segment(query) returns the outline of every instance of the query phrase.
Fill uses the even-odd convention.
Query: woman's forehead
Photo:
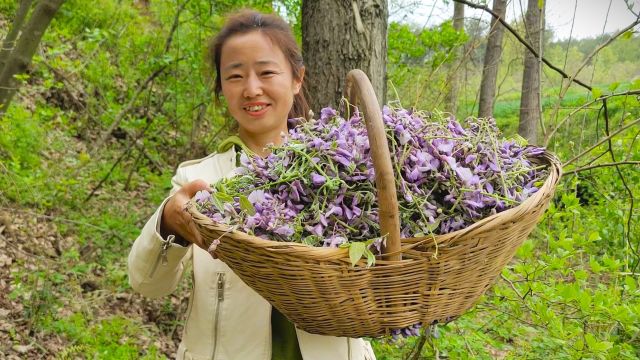
[[[221,54],[221,67],[225,70],[229,68],[233,69],[249,63],[256,65],[277,65],[286,61],[285,57],[281,49],[272,42],[270,38],[257,31],[253,31],[249,33],[235,35],[231,37],[223,44]]]

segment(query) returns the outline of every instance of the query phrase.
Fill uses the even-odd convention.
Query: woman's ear
[[[298,94],[299,93],[303,83],[304,79],[305,72],[305,68],[303,65],[300,69],[300,75],[298,79],[294,79],[294,94]]]

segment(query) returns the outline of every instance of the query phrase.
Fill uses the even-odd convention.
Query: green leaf
[[[364,243],[360,242],[353,242],[349,248],[349,256],[352,264],[355,268],[356,263],[361,259],[364,254],[366,249],[366,245]]]
[[[589,349],[595,352],[603,352],[608,350],[612,347],[613,343],[606,341],[599,341],[590,333],[585,334],[585,339]]]
[[[592,271],[596,274],[598,274],[602,271],[603,267],[600,264],[595,258],[596,257],[591,256],[589,263]]]
[[[224,203],[215,195],[211,197],[213,205],[216,207],[218,211],[223,212],[224,210]]]
[[[619,87],[620,83],[619,82],[615,82],[611,84],[610,84],[608,88],[611,92],[613,92]]]
[[[636,282],[635,281],[632,276],[629,276],[625,277],[625,284],[628,288],[630,292],[634,292],[637,288]]]
[[[256,211],[254,207],[247,197],[241,194],[239,198],[240,202],[240,206],[243,211],[250,215],[255,215]]]
[[[517,144],[521,146],[525,146],[528,145],[528,141],[520,135],[519,134],[515,134],[513,138],[513,139]]]
[[[538,0],[538,9],[543,9],[544,5],[544,0]]]
[[[626,32],[621,36],[622,39],[627,40],[631,39],[633,36],[634,31],[630,30]]]
[[[634,80],[631,85],[631,89],[633,90],[634,89],[640,89],[640,78],[639,78],[635,80]]]
[[[221,202],[233,202],[234,198],[231,196],[225,193],[220,192],[216,192],[214,196],[218,198]]]
[[[369,267],[375,264],[375,255],[370,251],[368,247],[365,246],[365,250],[364,254],[366,255],[367,259],[367,267]]]
[[[592,87],[592,94],[594,98],[595,99],[599,98],[602,94],[602,90],[599,89],[594,87],[593,89]]]

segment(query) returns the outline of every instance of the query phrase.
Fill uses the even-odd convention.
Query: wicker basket
[[[516,207],[484,219],[464,229],[438,237],[400,239],[397,201],[389,153],[378,103],[368,78],[359,70],[352,70],[347,77],[347,92],[352,104],[361,99],[360,109],[365,113],[376,175],[382,233],[388,233],[386,255],[368,269],[363,259],[352,268],[347,249],[310,247],[303,244],[271,241],[248,235],[238,231],[229,232],[226,226],[214,223],[195,209],[191,204],[188,208],[199,230],[208,243],[220,238],[216,253],[241,279],[280,311],[298,327],[308,332],[325,335],[356,337],[375,337],[390,334],[391,330],[403,328],[418,323],[427,324],[450,321],[467,311],[491,285],[533,229],[549,203],[561,175],[561,166],[555,157],[548,153],[543,156],[549,166],[549,176],[539,191]]]

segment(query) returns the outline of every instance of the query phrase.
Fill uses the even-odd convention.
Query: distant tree
[[[65,0],[43,0],[38,2],[27,23],[19,29],[19,36],[14,41],[15,45],[7,56],[0,73],[0,117],[3,116],[17,90],[19,84],[15,76],[25,73],[30,63],[45,32],[54,16],[64,1]],[[23,9],[24,1],[18,11],[18,16]],[[25,21],[17,16],[15,20]]]
[[[457,58],[459,61],[457,65],[453,67],[452,73],[450,77],[450,84],[446,102],[448,106],[447,110],[453,114],[457,112],[458,95],[461,80],[459,75],[460,73],[459,69],[463,61],[464,50],[464,46],[457,47]],[[454,7],[453,26],[456,31],[464,31],[464,15],[465,11],[464,4],[455,2]]]
[[[489,117],[493,116],[493,111],[496,93],[496,85],[500,61],[501,61],[503,43],[504,28],[495,17],[492,17],[490,30],[487,41],[487,45],[485,53],[479,97],[479,108],[478,117]],[[493,11],[504,19],[506,14],[506,10],[507,0],[493,0]]]
[[[537,144],[538,127],[541,119],[540,98],[540,61],[527,49],[525,49],[522,89],[520,108],[520,116],[518,133],[532,144]],[[540,3],[539,0],[528,0],[527,11],[525,17],[526,39],[534,48],[538,50],[539,56],[543,55],[543,49],[541,39],[541,35],[544,29],[544,2]]]
[[[303,0],[302,5],[302,45],[306,68],[305,82],[309,95],[311,109],[316,112],[326,106],[335,106],[342,95],[347,72],[355,68],[363,70],[371,80],[379,101],[382,105],[386,100],[387,21],[388,17],[387,0],[321,0]]]

